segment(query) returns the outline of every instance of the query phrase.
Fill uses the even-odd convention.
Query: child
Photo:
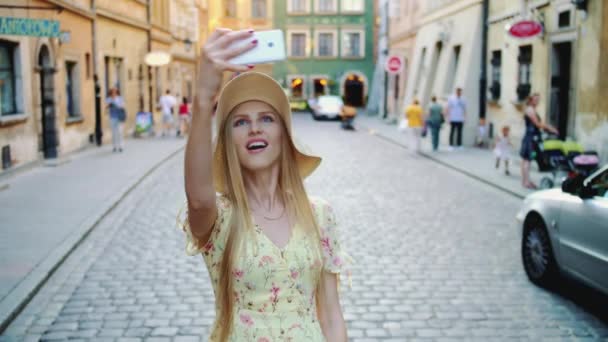
[[[488,135],[488,130],[485,118],[480,118],[479,121],[478,126],[478,130],[476,140],[476,146],[479,148],[485,148],[489,145],[487,141]]]
[[[504,161],[505,165],[505,173],[507,176],[510,175],[509,169],[508,169],[511,151],[513,146],[509,139],[510,126],[503,126],[501,132],[502,130],[502,135],[496,138],[495,144],[494,153],[496,157],[496,164],[495,166],[497,170],[500,165],[500,160]]]

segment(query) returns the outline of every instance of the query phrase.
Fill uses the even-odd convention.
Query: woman
[[[444,121],[443,111],[443,107],[437,103],[437,99],[436,96],[432,96],[431,103],[429,107],[428,116],[428,121],[431,132],[432,142],[432,147],[433,151],[438,151],[440,131],[442,125]]]
[[[182,102],[182,103],[179,108],[179,115],[180,127],[177,133],[178,136],[188,134],[190,119],[190,110],[187,97],[183,97]]]
[[[120,94],[118,89],[114,87],[110,89],[109,96],[106,100],[106,108],[109,108],[110,121],[112,130],[113,152],[123,152],[122,122],[125,120],[124,102]]]
[[[289,102],[280,85],[269,76],[253,72],[241,74],[225,85],[218,100],[216,115],[217,139],[213,149],[211,123],[214,97],[220,87],[223,71],[246,71],[252,67],[229,64],[227,60],[248,50],[258,42],[239,47],[227,47],[233,42],[250,37],[254,31],[234,31],[219,28],[211,35],[202,52],[198,67],[199,81],[193,112],[192,124],[185,155],[185,187],[188,204],[188,216],[183,228],[187,235],[187,254],[202,254],[212,280],[216,302],[216,317],[210,341],[269,341],[282,340],[305,341],[347,341],[346,330],[338,295],[338,278],[347,257],[342,251],[336,235],[334,215],[329,205],[320,199],[308,199],[302,180],[315,170],[322,159],[299,151],[292,140]]]
[[[417,153],[420,151],[420,147],[421,137],[423,126],[423,110],[419,103],[418,99],[414,99],[412,104],[407,107],[405,113],[408,121],[408,125],[410,133],[410,141],[409,148],[413,151]]]
[[[529,171],[531,162],[534,158],[536,151],[536,144],[540,143],[541,138],[540,134],[542,130],[548,131],[558,135],[558,131],[554,127],[542,123],[536,109],[540,99],[540,95],[536,93],[528,97],[526,104],[525,114],[524,118],[525,122],[525,133],[521,144],[520,155],[523,159],[521,165],[522,185],[529,189],[536,189],[537,187],[530,179]]]

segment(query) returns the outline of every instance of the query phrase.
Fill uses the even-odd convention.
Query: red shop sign
[[[528,20],[523,20],[525,21],[520,21],[512,25],[508,30],[509,34],[514,37],[519,38],[528,38],[536,36],[543,32],[543,26],[539,22]]]

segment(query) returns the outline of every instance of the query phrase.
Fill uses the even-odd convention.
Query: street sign
[[[385,66],[385,70],[390,73],[393,74],[397,74],[401,72],[403,67],[403,60],[398,56],[389,56],[386,62]]]
[[[538,22],[530,20],[525,20],[517,22],[508,28],[508,32],[512,37],[519,38],[529,38],[537,36],[543,32],[543,26]]]

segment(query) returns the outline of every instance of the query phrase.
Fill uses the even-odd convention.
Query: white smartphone
[[[257,31],[253,33],[252,37],[234,43],[230,46],[242,46],[250,43],[257,38],[258,42],[256,47],[238,56],[229,60],[230,63],[242,65],[259,64],[274,62],[286,59],[285,41],[283,31],[281,30],[268,30],[264,31]]]

